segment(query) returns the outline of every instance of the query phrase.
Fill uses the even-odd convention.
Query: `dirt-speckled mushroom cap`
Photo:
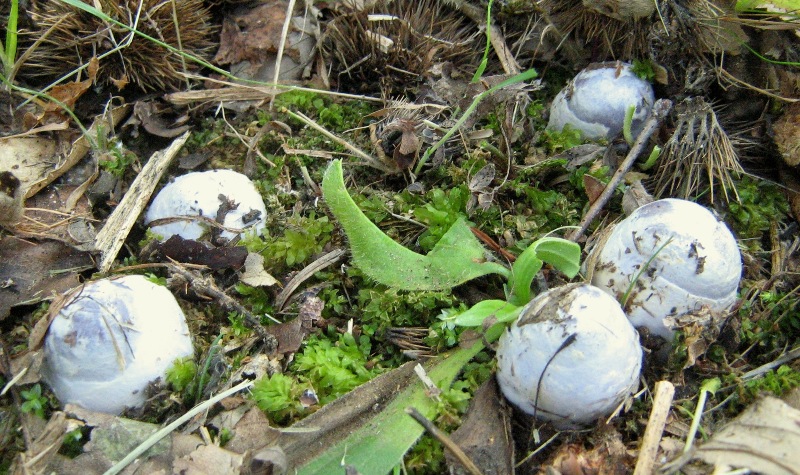
[[[509,401],[525,412],[545,421],[552,421],[559,428],[569,428],[584,425],[609,414],[637,387],[641,368],[642,352],[638,334],[625,316],[616,300],[601,290],[587,284],[578,283],[557,287],[539,295],[524,308],[519,317],[500,338],[497,353],[498,364],[497,379],[502,392]],[[566,342],[575,339],[571,343],[559,350]]]
[[[714,312],[722,312],[730,308],[736,300],[742,269],[742,260],[738,245],[730,230],[707,209],[693,202],[677,199],[662,199],[640,207],[613,229],[602,246],[592,252],[599,253],[594,261],[592,284],[621,299],[636,278],[624,309],[635,327],[647,327],[651,334],[672,340],[674,317],[699,312],[704,309]],[[645,264],[648,268],[639,273]]]
[[[640,78],[633,72],[630,64],[621,62],[592,63],[574,77],[566,87],[559,92],[551,105],[547,129],[561,131],[567,123],[573,128],[580,130],[585,138],[594,139],[612,139],[622,131],[626,111],[631,105],[635,106],[631,130],[635,137],[641,130],[654,102],[654,93],[650,83]]]
[[[151,282],[139,274],[112,279],[105,279],[92,282],[74,292],[52,322],[45,340],[43,376],[62,404],[73,403],[94,411],[118,414],[126,407],[137,407],[145,403],[145,390],[150,383],[164,377],[167,370],[177,359],[194,355],[191,339],[184,315],[170,291],[164,287]]]
[[[251,180],[243,174],[230,170],[221,169],[201,172],[193,172],[178,177],[163,187],[153,200],[145,215],[145,224],[151,224],[150,229],[165,240],[176,234],[185,239],[198,239],[208,234],[215,221],[222,202],[220,196],[233,201],[237,206],[226,213],[222,224],[229,229],[221,231],[220,238],[231,239],[239,234],[229,230],[240,230],[259,233],[265,226],[266,211],[264,201]],[[161,224],[153,223],[157,220],[170,220],[171,218],[201,216],[206,219],[181,219]]]

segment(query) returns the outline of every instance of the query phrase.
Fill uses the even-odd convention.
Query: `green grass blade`
[[[396,242],[384,233],[364,215],[349,195],[344,184],[341,161],[335,159],[327,169],[322,182],[323,195],[328,206],[340,223],[348,237],[351,249],[353,262],[369,277],[380,283],[394,288],[406,290],[438,290],[449,289],[469,280],[492,273],[508,276],[509,270],[499,264],[486,261],[486,251],[463,220],[457,221],[440,240],[428,255],[418,254]]]
[[[437,413],[436,402],[427,395],[427,388],[419,381],[415,381],[412,385],[406,388],[382,410],[366,421],[348,436],[328,448],[317,457],[295,471],[299,475],[325,475],[333,473],[343,473],[343,467],[348,465],[353,467],[363,474],[383,474],[390,473],[393,467],[400,463],[404,455],[425,431],[414,419],[405,412],[406,407],[414,407],[429,419],[434,419]],[[480,343],[475,343],[471,347],[459,349],[448,355],[437,358],[433,364],[427,367],[427,374],[439,389],[447,390],[464,365],[472,359],[484,346]]]
[[[508,86],[535,78],[537,74],[536,70],[531,69],[514,76],[477,95],[469,106],[451,129],[435,144],[427,150],[420,159],[414,171],[418,176],[424,165],[433,153],[445,143],[459,130],[484,98],[498,90]]]
[[[12,0],[9,16],[6,28],[6,36],[4,45],[0,45],[0,49],[2,49],[4,68],[6,76],[9,76],[14,67],[17,53],[18,27],[18,0]]]
[[[486,25],[485,23],[486,33],[486,43],[484,53],[481,62],[473,76],[472,81],[474,83],[479,81],[483,74],[487,66],[489,54],[491,50],[491,9],[494,0],[490,0],[487,6]]]

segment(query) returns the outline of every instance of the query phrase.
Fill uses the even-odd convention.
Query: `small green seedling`
[[[721,380],[718,378],[712,378],[704,381],[700,389],[700,393],[698,401],[689,431],[687,437],[683,451],[683,453],[687,453],[691,448],[701,420],[705,404],[709,393],[713,395],[721,386]]]
[[[36,384],[29,389],[20,391],[20,394],[24,401],[21,407],[22,412],[27,413],[32,413],[43,419],[45,418],[45,410],[48,405],[48,400],[46,396],[42,395],[42,389],[40,384]]]
[[[195,378],[197,374],[197,366],[193,359],[189,357],[177,359],[166,373],[166,381],[175,391],[180,392],[187,388]]]

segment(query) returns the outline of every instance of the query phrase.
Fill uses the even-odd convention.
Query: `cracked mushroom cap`
[[[149,225],[151,230],[166,240],[175,235],[188,239],[197,240],[210,232],[212,227],[219,222],[224,228],[219,237],[230,240],[243,232],[261,232],[265,226],[266,208],[263,200],[252,181],[244,175],[230,170],[221,169],[201,172],[193,172],[178,177],[163,187],[153,200],[145,215],[145,223]],[[233,202],[234,206],[228,207],[227,212],[219,213],[224,201]],[[198,216],[203,219],[191,219]],[[217,216],[224,213],[224,217]]]
[[[126,407],[140,407],[145,401],[147,388],[150,383],[163,378],[176,359],[193,356],[193,347],[184,314],[169,290],[151,282],[141,275],[130,275],[117,278],[94,281],[75,291],[53,320],[45,338],[43,376],[63,405],[71,402],[90,410],[119,415]]]
[[[662,337],[671,342],[680,317],[693,314],[711,317],[716,313],[727,311],[735,303],[742,270],[742,260],[737,241],[725,224],[717,219],[709,210],[693,202],[677,199],[661,199],[638,208],[611,231],[604,243],[600,243],[589,260],[593,262],[592,284],[621,299],[635,281],[624,309],[634,326],[647,328],[651,334]]]
[[[518,408],[542,421],[552,421],[557,428],[579,427],[609,414],[630,394],[636,389],[641,368],[642,352],[638,334],[628,320],[616,300],[601,290],[588,284],[578,283],[554,288],[539,295],[523,309],[518,320],[509,327],[499,340],[497,379],[504,396]]]

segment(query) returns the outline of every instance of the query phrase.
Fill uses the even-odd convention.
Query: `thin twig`
[[[237,301],[218,288],[212,279],[204,277],[198,271],[191,271],[185,268],[180,265],[171,263],[167,266],[171,274],[180,276],[193,290],[199,294],[214,298],[224,308],[230,311],[234,311],[242,315],[247,323],[268,346],[272,348],[277,348],[277,343],[273,335],[266,331],[259,318],[249,311]],[[280,321],[265,313],[266,317],[277,323],[281,323]]]
[[[800,347],[797,347],[771,362],[765,364],[753,370],[749,371],[741,376],[741,380],[744,381],[758,377],[774,368],[782,365],[800,357]]]
[[[672,107],[672,102],[667,99],[661,99],[655,102],[650,115],[645,123],[642,131],[638,136],[632,146],[628,154],[609,181],[603,192],[591,206],[584,217],[578,229],[573,232],[569,237],[574,243],[584,234],[590,225],[610,199],[617,187],[622,181],[625,175],[630,169],[647,144],[650,138]]]
[[[482,473],[478,467],[474,463],[452,439],[448,435],[429,420],[414,407],[408,407],[405,411],[421,425],[448,450],[452,453],[470,474],[475,475],[481,475]]]
[[[397,173],[398,169],[392,169],[376,158],[368,154],[341,138],[332,133],[301,112],[297,111],[293,111],[283,108],[281,111],[302,122],[321,133],[332,140],[346,148],[359,157],[365,160],[369,166],[389,174]]]
[[[282,310],[293,293],[303,282],[319,271],[337,262],[343,257],[346,252],[342,249],[336,249],[323,255],[307,266],[290,280],[275,300],[275,306],[278,311]]]

